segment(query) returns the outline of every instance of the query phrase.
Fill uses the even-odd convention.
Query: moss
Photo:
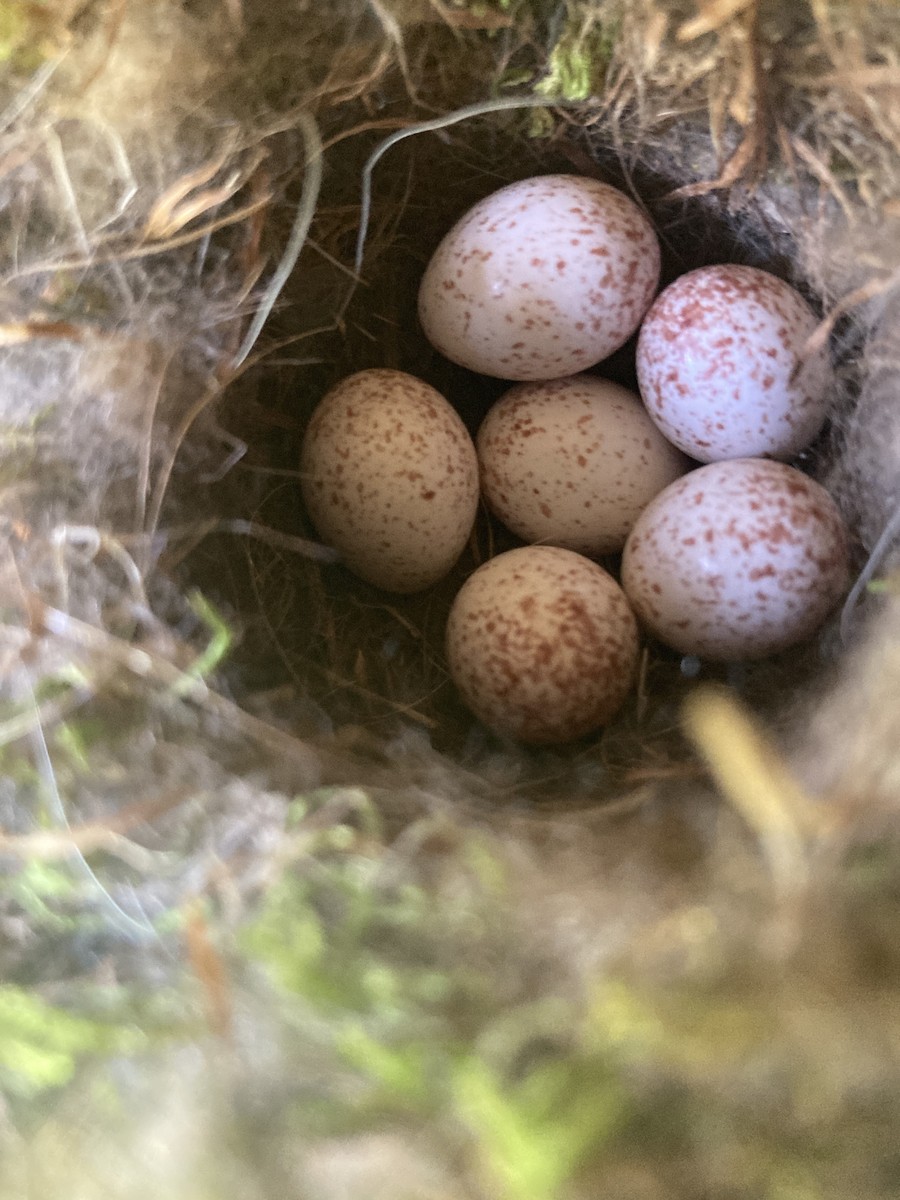
[[[97,923],[78,916],[77,902],[79,885],[73,877],[71,869],[65,865],[50,864],[32,860],[25,863],[3,881],[2,894],[27,915],[36,933],[65,930],[73,933],[78,930]]]
[[[454,903],[440,902],[429,890],[413,884],[383,885],[380,862],[351,853],[319,859],[305,877],[289,871],[267,894],[257,918],[241,935],[242,952],[264,966],[276,985],[293,998],[286,1015],[305,1039],[311,1035],[356,1077],[352,1111],[321,1096],[297,1121],[313,1121],[317,1133],[348,1131],[402,1118],[417,1123],[430,1119],[466,1131],[468,1150],[491,1195],[508,1200],[553,1200],[589,1154],[597,1155],[627,1117],[629,1101],[605,1054],[574,1043],[570,1055],[533,1056],[530,1048],[549,1022],[573,1029],[578,1016],[573,1005],[560,1000],[550,1010],[500,990],[492,963],[497,917],[484,911],[502,898],[504,873],[483,840],[475,839],[460,855],[470,862],[474,887]]]
[[[16,987],[0,986],[0,1083],[6,1095],[20,1099],[33,1098],[48,1091],[60,1088],[71,1080],[79,1062],[87,1057],[115,1053],[132,1053],[146,1046],[145,1034],[133,1026],[124,1027],[88,1019],[46,1003],[33,993]]]
[[[35,31],[29,18],[26,6],[10,0],[6,0],[0,6],[0,62],[22,66],[35,65],[41,60],[34,43]]]
[[[569,18],[561,34],[550,51],[546,74],[534,89],[537,94],[573,101],[584,100],[601,93],[610,59],[617,40],[618,31],[614,23],[603,24],[596,18],[578,17],[573,13]]]
[[[714,995],[703,1000],[695,990],[684,996],[646,996],[621,980],[611,979],[598,986],[588,1020],[588,1036],[600,1046],[630,1062],[651,1061],[689,1076],[710,1079],[744,1062],[766,1044],[772,1033],[766,1013],[742,1001]]]
[[[26,72],[35,70],[47,60],[59,52],[66,42],[68,37],[64,15],[55,13],[52,5],[32,3],[27,0],[0,0],[0,63],[6,64],[16,71]]]
[[[267,894],[260,913],[240,935],[240,947],[250,958],[263,963],[281,988],[336,1018],[352,1018],[350,1044],[359,1044],[357,1017],[372,1017],[384,1031],[402,1027],[416,1012],[420,1015],[451,992],[449,977],[429,965],[395,959],[393,951],[405,947],[411,956],[415,947],[438,935],[432,896],[410,883],[384,893],[378,886],[379,862],[351,852],[332,861],[320,861],[309,878],[288,872]],[[323,834],[320,845],[344,850],[357,839],[352,830],[340,826]]]
[[[507,1200],[554,1200],[588,1155],[597,1156],[625,1121],[629,1105],[622,1085],[602,1063],[574,1058],[531,1070],[522,1081],[512,1084],[497,1077],[486,1063],[475,1057],[465,1058],[454,1071],[454,1105],[477,1139],[491,1194]]]

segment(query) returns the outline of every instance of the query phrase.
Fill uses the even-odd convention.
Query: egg
[[[654,421],[669,440],[701,463],[755,455],[787,460],[806,447],[820,430],[825,419],[831,366],[824,350],[803,361],[804,346],[817,324],[816,316],[801,295],[783,280],[756,268],[727,264],[696,269],[675,280],[654,302],[642,326],[636,353],[640,393]]]
[[[515,385],[491,408],[481,426],[476,441],[481,470],[483,494],[491,510],[514,533],[527,542],[542,542],[562,546],[591,557],[621,551],[628,533],[642,510],[659,491],[686,471],[689,461],[667,442],[655,426],[637,396],[611,381],[588,375],[579,375],[557,380]]]
[[[706,465],[667,486],[640,515],[625,545],[621,584],[640,619],[660,640],[682,653],[717,660],[750,660],[774,654],[813,635],[846,589],[848,577],[848,537],[835,502],[819,484],[786,464],[762,459],[737,459]]]
[[[602,726],[617,712],[629,692],[635,673],[638,651],[637,623],[620,587],[608,573],[592,561],[564,548],[531,546],[508,551],[486,562],[470,576],[455,598],[448,620],[446,644],[449,671],[465,703],[486,726],[500,735],[531,744],[551,744],[572,741]]]
[[[526,179],[503,188],[478,202],[444,237],[427,266],[419,291],[419,316],[427,338],[446,358],[480,373],[505,379],[530,381],[556,378],[580,371],[608,357],[635,332],[658,287],[660,255],[656,233],[637,205],[626,194],[596,180],[568,175],[548,175]]]
[[[475,447],[460,417],[440,393],[416,377],[394,370],[369,368],[344,379],[319,402],[306,431],[301,454],[301,487],[307,511],[320,537],[340,552],[346,565],[361,578],[390,592],[409,593],[427,588],[448,573],[462,552],[473,526],[479,499],[478,468]]]

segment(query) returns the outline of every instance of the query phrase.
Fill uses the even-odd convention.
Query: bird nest
[[[140,1196],[148,1178],[178,1195],[226,1168],[249,1197],[276,1186],[316,1197],[387,1194],[401,1176],[414,1196],[580,1197],[889,1196],[897,1097],[896,942],[897,612],[894,598],[900,476],[896,407],[900,112],[895,65],[900,17],[884,4],[582,0],[409,0],[100,4],[73,1],[56,9],[13,3],[0,26],[3,297],[0,424],[3,752],[0,1037],[19,1049],[0,1073],[12,1101],[2,1134],[18,1167],[38,1145],[44,1192],[63,1187],[74,1155],[87,1195]],[[415,317],[418,282],[435,245],[466,207],[507,182],[552,171],[598,177],[632,195],[661,236],[664,282],[705,263],[740,262],[772,270],[805,292],[836,368],[825,432],[797,464],[831,488],[854,537],[856,586],[816,643],[748,667],[706,665],[648,644],[633,695],[607,729],[567,747],[528,749],[491,736],[462,706],[447,675],[442,636],[452,597],[476,565],[514,542],[485,512],[451,576],[419,596],[391,596],[354,578],[317,539],[299,494],[299,445],[312,410],[333,382],[368,366],[409,370],[449,396],[472,430],[505,385],[453,366],[427,345]],[[123,1157],[85,1136],[85,1115],[103,1110]],[[633,346],[604,363],[604,375],[635,386]],[[137,1083],[137,1123],[110,1098],[125,1077]],[[148,1146],[164,1146],[145,1180],[133,1167]]]

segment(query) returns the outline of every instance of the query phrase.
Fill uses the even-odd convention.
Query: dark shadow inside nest
[[[300,442],[311,412],[326,390],[345,375],[370,366],[398,368],[426,379],[453,403],[473,433],[490,405],[510,385],[475,375],[442,359],[427,343],[416,323],[418,282],[434,246],[473,202],[515,179],[549,172],[591,173],[635,196],[647,208],[662,239],[664,284],[693,267],[720,262],[745,262],[789,278],[792,247],[789,234],[768,224],[751,196],[738,206],[716,198],[681,200],[670,195],[680,182],[637,164],[628,165],[587,131],[573,130],[549,143],[511,135],[508,121],[479,122],[480,128],[411,137],[388,152],[375,173],[372,219],[361,283],[354,287],[350,271],[357,232],[361,170],[376,139],[350,138],[333,148],[326,158],[325,184],[309,240],[259,346],[263,356],[228,397],[222,423],[249,446],[243,461],[220,486],[220,508],[271,529],[315,539],[303,509],[297,475]],[[443,664],[443,632],[449,606],[463,579],[486,557],[520,543],[482,510],[469,546],[451,575],[430,591],[415,596],[391,596],[359,581],[340,566],[326,565],[255,542],[244,542],[223,560],[221,539],[210,539],[193,559],[193,574],[213,600],[238,615],[241,637],[233,688],[273,705],[301,736],[349,726],[362,728],[386,746],[402,728],[419,728],[433,748],[481,773],[509,750],[477,725],[458,699]],[[685,777],[687,752],[678,730],[679,701],[697,674],[674,653],[652,644],[645,654],[638,688],[616,721],[601,734],[557,750],[523,751],[516,758],[520,780],[542,780],[554,794],[583,778],[609,795],[641,781]],[[744,669],[699,665],[699,677],[735,686],[756,709],[771,709],[819,670],[821,659],[814,644]],[[593,370],[635,390],[634,340]],[[811,469],[828,444],[827,432],[798,465]]]

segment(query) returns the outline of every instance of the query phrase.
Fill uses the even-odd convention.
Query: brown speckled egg
[[[814,313],[797,291],[775,276],[755,268],[727,264],[697,269],[678,278],[655,300],[642,327],[636,354],[640,392],[651,416],[668,439],[699,461],[709,462],[738,457],[762,456],[788,460],[810,443],[825,420],[830,368],[826,352],[817,353],[801,366],[802,349],[818,323]]]
[[[661,257],[655,231],[639,209],[623,192],[592,179],[566,175],[547,175],[516,182],[486,197],[465,214],[438,245],[421,282],[418,311],[427,338],[448,359],[483,374],[511,380],[549,380],[580,371],[608,357],[634,333],[656,292]]]
[[[447,626],[447,653],[450,673],[466,703],[482,722],[499,735],[534,744],[554,744],[574,740],[604,725],[621,706],[633,682],[638,654],[637,623],[620,587],[606,571],[586,558],[566,549],[534,546],[511,550],[488,561],[469,577],[454,601]]]
[[[447,574],[459,557],[473,526],[479,495],[477,458],[472,440],[457,413],[437,391],[417,378],[396,370],[370,369],[347,377],[326,395],[315,410],[305,435],[301,456],[302,490],[307,510],[321,538],[341,552],[346,565],[360,577],[388,591],[408,594],[428,587]]]
[[[559,545],[592,557],[619,551],[639,514],[656,494],[687,470],[689,461],[660,434],[637,396],[612,382],[587,374],[557,380],[516,385],[491,409],[482,424],[476,442],[482,474],[482,490],[489,507],[506,526],[525,541]]]
[[[848,576],[848,541],[841,515],[831,497],[820,485],[788,465],[761,459],[738,459],[707,465],[677,480],[655,498],[637,521],[624,549],[621,584],[639,617],[660,640],[683,653],[724,661],[756,659],[775,653],[811,636],[828,616],[846,587]]]

